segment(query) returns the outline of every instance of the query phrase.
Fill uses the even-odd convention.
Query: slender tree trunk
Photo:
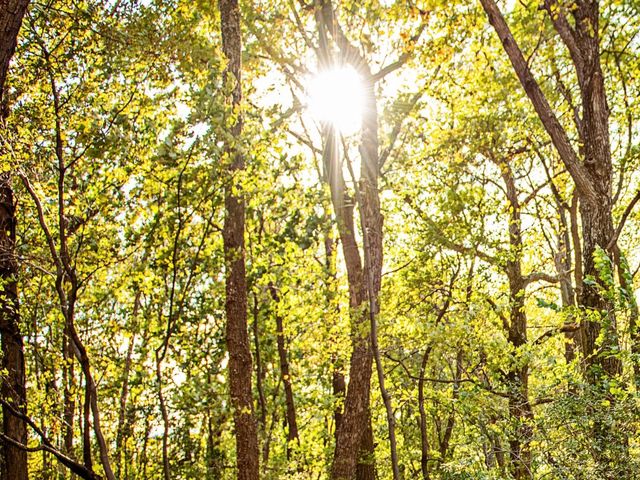
[[[346,382],[344,373],[335,365],[332,374],[332,391],[333,395],[338,402],[338,404],[334,411],[335,433],[336,435],[341,423],[343,412],[343,404],[346,393]]]
[[[354,331],[353,348],[350,362],[349,383],[345,399],[342,418],[336,432],[336,445],[332,469],[332,478],[352,480],[356,475],[356,466],[361,455],[361,447],[363,443],[363,435],[367,429],[369,408],[370,381],[373,358],[371,350],[370,331],[367,310],[362,308],[366,295],[361,258],[356,241],[353,213],[354,206],[353,201],[347,194],[338,154],[338,140],[333,129],[328,128],[325,137],[324,161],[326,176],[330,186],[331,194],[347,270],[351,314],[353,318]]]
[[[208,408],[207,415],[207,449],[206,451],[207,479],[217,479],[222,477],[225,455],[224,451],[221,447],[222,442],[221,439],[224,429],[225,421],[219,421],[225,419],[216,419],[214,425],[213,412]]]
[[[63,415],[64,423],[63,444],[65,453],[73,459],[74,414],[75,408],[75,397],[73,393],[75,382],[75,373],[71,340],[65,327],[63,339],[63,380],[64,395],[63,402]]]
[[[452,398],[454,405],[451,409],[447,420],[443,437],[440,443],[440,449],[439,466],[444,463],[446,463],[450,455],[452,454],[451,441],[455,424],[455,402],[458,400],[460,391],[460,381],[462,377],[463,369],[463,350],[460,348],[456,354],[455,364],[456,363],[452,394]]]
[[[363,239],[365,283],[369,309],[371,347],[376,366],[379,387],[386,411],[393,479],[399,480],[400,476],[395,431],[395,417],[390,395],[385,385],[385,375],[379,348],[377,319],[380,309],[378,301],[381,286],[383,255],[383,219],[380,209],[378,182],[380,166],[377,101],[375,95],[375,82],[368,66],[360,65],[365,75],[364,83],[365,97],[362,120],[362,134],[360,147],[361,157],[361,176],[359,184],[355,188],[356,197],[358,201]],[[355,177],[352,166],[348,164],[349,169],[355,184]],[[374,444],[371,440],[371,451],[373,452]]]
[[[264,390],[265,371],[263,367],[261,352],[261,348],[259,322],[259,307],[256,293],[253,293],[253,306],[251,310],[253,319],[252,324],[252,329],[254,344],[255,372],[256,372],[256,388],[258,395],[258,407],[259,415],[257,418],[259,432],[267,433],[267,402]],[[270,449],[270,441],[264,441],[262,444],[262,462],[263,470],[268,464]]]
[[[427,416],[425,406],[425,381],[426,369],[432,348],[431,344],[423,353],[422,357],[418,382],[418,405],[420,417],[419,421],[421,444],[421,469],[423,480],[430,480],[429,457],[429,451],[430,447],[427,426]]]
[[[237,479],[242,480],[255,480],[259,478],[259,454],[256,422],[254,416],[252,389],[252,360],[247,329],[247,292],[244,233],[245,229],[245,201],[238,191],[241,187],[233,174],[244,170],[244,160],[236,145],[228,143],[226,150],[230,158],[230,184],[226,187],[225,198],[225,216],[223,228],[223,234],[226,269],[226,339],[229,356],[229,377],[231,401],[235,424]],[[225,74],[235,82],[232,97],[232,107],[239,110],[242,96],[241,81],[241,52],[242,48],[240,24],[240,14],[237,0],[219,0],[223,48],[228,64]],[[239,143],[243,124],[239,114],[231,133]]]
[[[497,164],[501,170],[506,192],[508,209],[510,213],[509,226],[509,240],[510,248],[506,267],[506,271],[509,283],[510,317],[507,335],[509,343],[513,346],[516,353],[527,344],[527,317],[525,311],[525,296],[526,282],[522,272],[522,255],[523,243],[522,239],[520,207],[514,174],[507,160],[498,160]],[[508,401],[510,414],[516,423],[515,431],[509,441],[510,449],[510,463],[512,476],[517,480],[523,480],[532,478],[531,465],[531,452],[530,445],[533,435],[532,425],[533,415],[528,393],[528,365],[517,358],[511,359],[514,364],[510,366],[506,376],[509,397]]]
[[[575,306],[575,292],[570,273],[572,268],[571,257],[571,244],[568,225],[563,205],[558,201],[557,206],[560,218],[560,232],[558,238],[558,250],[554,260],[555,265],[560,285],[562,305],[565,309]],[[565,359],[568,364],[575,359],[575,332],[565,332]],[[565,322],[565,326],[575,322],[574,315],[569,315]]]
[[[273,284],[269,284],[269,290],[272,298],[275,304],[275,312],[277,344],[281,377],[283,382],[285,395],[287,433],[287,459],[290,459],[292,451],[299,446],[299,437],[295,405],[291,381],[290,367],[288,357],[288,352],[285,340],[283,318],[278,308],[280,302],[280,298],[277,290]]]
[[[334,307],[335,291],[335,283],[337,279],[335,242],[332,235],[332,228],[329,224],[324,236],[326,279],[326,297],[327,307],[329,311],[334,308],[337,316],[340,312],[339,305]],[[334,435],[336,435],[342,418],[343,404],[346,393],[346,383],[342,363],[339,359],[338,355],[334,353],[331,360],[332,370],[332,393],[336,402],[336,406],[334,410]],[[329,206],[325,204],[324,208],[325,212],[329,212]],[[330,221],[329,214],[325,213],[327,221]]]
[[[55,155],[57,162],[57,217],[58,235],[55,239],[45,219],[45,213],[41,200],[25,174],[19,175],[25,188],[35,204],[38,220],[46,241],[47,246],[56,269],[55,286],[59,301],[60,310],[65,321],[65,328],[73,348],[73,352],[81,367],[85,380],[85,405],[89,406],[101,464],[108,480],[115,480],[109,458],[107,443],[102,432],[98,400],[97,387],[91,371],[91,365],[87,351],[77,332],[75,325],[75,311],[79,286],[76,269],[70,254],[68,224],[66,216],[65,176],[68,171],[64,156],[65,149],[62,128],[62,106],[55,76],[56,74],[52,66],[49,52],[41,45],[45,68],[48,73],[53,101],[55,142]],[[85,446],[84,453],[85,459],[90,459],[90,448]],[[88,467],[89,474],[94,475],[90,467]],[[70,466],[65,459],[65,465]],[[85,438],[85,445],[89,443]]]
[[[266,430],[267,416],[267,403],[263,385],[265,374],[262,363],[260,341],[259,316],[259,307],[257,297],[254,292],[253,297],[253,306],[252,310],[253,322],[252,322],[255,357],[256,373],[256,384],[258,395],[259,415],[258,419],[260,430]],[[266,462],[268,458],[268,450],[264,449],[263,452],[263,462]]]
[[[354,201],[347,193],[339,150],[339,134],[330,126],[326,126],[323,137],[324,141],[323,163],[324,167],[324,180],[329,184],[332,203],[346,266],[349,291],[349,303],[353,334],[349,373],[349,382],[344,399],[344,406],[340,417],[336,416],[335,449],[331,472],[331,479],[353,480],[356,476],[357,466],[362,458],[367,464],[373,457],[373,451],[362,453],[362,447],[371,444],[365,437],[370,427],[369,408],[370,384],[373,358],[371,347],[370,327],[367,309],[362,307],[366,297],[366,288],[362,262],[355,234],[354,213]],[[319,36],[320,47],[318,51],[321,68],[330,68],[332,62],[327,31],[333,31],[333,8],[330,2],[319,0],[316,4],[316,20]],[[340,378],[335,378],[334,389],[340,386]],[[366,475],[367,469],[360,468],[359,475]]]
[[[116,477],[121,478],[122,463],[126,450],[125,445],[127,440],[126,429],[127,423],[126,418],[129,389],[129,378],[132,362],[133,349],[135,341],[135,332],[129,340],[122,378],[122,384],[120,396],[120,401],[118,413],[118,420],[116,430]],[[134,325],[137,326],[137,318],[140,305],[140,292],[137,292],[135,296],[132,316]]]
[[[163,427],[162,442],[162,468],[164,480],[170,480],[171,473],[169,455],[169,436],[171,425],[168,410],[164,396],[163,389],[163,384],[162,361],[164,357],[164,354],[159,354],[157,350],[155,359],[156,367],[156,377],[158,401],[161,414]],[[165,338],[165,342],[168,342],[168,338]]]
[[[354,201],[347,193],[339,150],[339,133],[330,127],[325,128],[324,164],[326,180],[330,185],[332,203],[338,226],[347,272],[351,310],[353,317],[353,349],[350,362],[349,379],[342,417],[336,430],[336,445],[331,475],[334,480],[358,478],[364,479],[375,474],[374,447],[369,408],[370,387],[373,359],[372,329],[375,325],[375,316],[378,312],[377,299],[380,288],[382,263],[382,222],[378,192],[379,157],[378,122],[372,78],[370,72],[365,81],[372,82],[363,117],[361,144],[361,173],[360,184],[357,188],[362,228],[367,236],[364,265],[361,258],[355,235],[354,212]],[[330,1],[323,1],[317,6],[316,15],[320,40],[320,63],[325,67],[331,65],[327,32],[331,31],[342,50],[353,50],[352,46],[346,44],[335,21],[333,9]],[[394,476],[397,471],[395,458],[393,426],[390,422]],[[354,58],[359,69],[367,69],[363,58]]]

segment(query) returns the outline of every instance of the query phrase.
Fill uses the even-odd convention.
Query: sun
[[[343,65],[338,67],[322,71],[309,79],[307,91],[307,105],[309,113],[317,120],[331,124],[342,133],[347,135],[355,133],[361,129],[364,100],[364,85],[360,75],[351,65]]]

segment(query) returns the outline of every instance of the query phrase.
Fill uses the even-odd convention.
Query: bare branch
[[[18,175],[35,204],[39,222],[44,234],[53,260],[59,272],[63,271],[64,269],[62,262],[58,254],[53,236],[47,225],[42,204],[35,190],[29,180],[24,173],[19,172]]]

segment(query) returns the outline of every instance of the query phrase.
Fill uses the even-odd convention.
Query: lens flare
[[[360,130],[361,126],[364,101],[364,88],[361,76],[352,66],[347,65],[320,72],[309,81],[307,90],[308,98],[308,112],[319,121],[330,123],[343,134],[353,134]]]

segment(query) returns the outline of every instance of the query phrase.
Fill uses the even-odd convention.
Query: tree
[[[240,149],[242,128],[241,105],[242,98],[241,69],[241,55],[242,47],[240,25],[240,14],[237,0],[221,0],[219,4],[223,44],[223,50],[228,60],[227,73],[226,77],[228,84],[233,86],[230,113],[235,120],[230,132],[232,138],[227,145],[230,181],[226,188],[225,201],[226,212],[223,231],[226,265],[226,301],[225,305],[227,316],[226,339],[229,356],[229,379],[231,399],[236,431],[236,462],[238,479],[250,480],[259,478],[259,461],[257,427],[253,414],[252,381],[252,362],[247,329],[247,285],[246,281],[244,236],[245,228],[245,205],[238,177],[244,167],[244,158]]]
[[[571,58],[580,94],[580,109],[575,121],[581,146],[580,156],[571,143],[568,134],[556,117],[513,36],[502,14],[493,0],[481,0],[482,5],[498,35],[520,81],[561,159],[574,180],[579,198],[582,227],[583,275],[590,280],[583,285],[579,300],[582,309],[581,320],[580,344],[585,361],[587,378],[602,395],[607,396],[606,380],[622,373],[622,363],[617,353],[620,349],[614,307],[601,290],[607,288],[597,267],[598,248],[611,258],[615,258],[616,252],[612,211],[612,164],[609,131],[609,108],[600,57],[600,8],[597,2],[577,1],[571,9],[556,1],[546,1],[544,7]],[[596,441],[595,459],[600,465],[603,478],[615,478],[627,469],[613,459],[618,455],[624,455],[626,438],[621,438],[606,425],[596,424],[593,429]],[[567,13],[573,18],[573,24],[568,20]],[[602,335],[603,341],[597,340]]]

